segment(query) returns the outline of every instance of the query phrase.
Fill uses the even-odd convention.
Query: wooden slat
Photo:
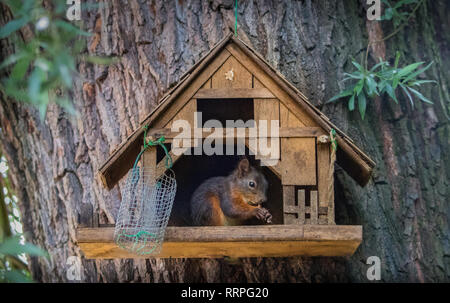
[[[329,210],[326,216],[328,224],[335,224],[334,211],[334,183],[329,181],[329,173],[330,165],[335,165],[330,163],[330,144],[328,143],[326,144],[317,144],[317,152],[318,180],[319,202],[319,207],[325,207]],[[328,192],[331,190],[331,200],[330,200]]]
[[[274,95],[266,88],[219,88],[215,89],[200,89],[194,96],[194,98],[199,99],[229,99],[233,98],[240,99],[252,99],[256,98],[261,99],[273,99]]]
[[[307,257],[320,256],[324,257],[341,256],[352,256],[360,243],[360,241],[337,240],[331,241],[265,241],[243,242],[167,242],[163,243],[161,254],[156,258],[217,258],[230,257],[234,258],[255,257],[286,257],[303,256]],[[147,256],[141,256],[133,254],[121,249],[116,245],[112,243],[80,243],[79,245],[84,254],[86,259],[135,259],[150,258]]]
[[[283,206],[284,220],[284,224],[298,224],[298,211],[292,212],[292,213],[288,211],[291,210],[295,208],[295,186],[283,186]]]
[[[311,212],[310,210],[311,218],[311,224],[318,224],[318,192],[314,190],[311,190],[310,193],[310,198]]]
[[[306,191],[303,189],[299,189],[297,192],[297,200],[299,211],[299,224],[305,224],[305,218],[306,208],[305,204],[306,200]]]
[[[281,146],[281,157],[282,185],[316,185],[316,144],[314,138],[288,138],[282,139]]]
[[[155,184],[156,177],[157,153],[157,147],[151,147],[147,149],[146,149],[143,154],[143,166],[145,169],[145,176],[148,182],[150,182],[149,185]]]
[[[316,127],[281,127],[279,130],[279,138],[314,138],[322,135],[323,133],[321,129]],[[192,129],[191,135],[184,136],[178,131],[173,132],[168,128],[149,128],[148,134],[154,137],[164,136],[168,140],[172,139],[176,137],[181,138],[191,138],[194,136],[194,132]],[[223,134],[216,134],[217,130],[214,130],[215,135],[212,136],[216,137],[220,137],[233,134],[235,138],[258,138],[265,137],[258,133],[254,136],[247,127],[243,132],[238,132],[235,130],[240,130],[240,128],[223,128]],[[201,134],[202,138],[205,138],[213,134],[211,131],[207,131],[202,129]],[[270,133],[267,135],[270,136]]]
[[[227,256],[232,257],[262,257],[315,256],[347,256],[352,255],[362,240],[362,227],[358,226],[294,225],[289,226],[279,225],[272,225],[268,226],[188,227],[167,227],[165,240],[160,258],[214,258]],[[113,241],[114,227],[107,228],[81,228],[77,230],[77,241],[86,258],[110,259],[115,258],[145,258],[145,256],[137,256],[119,248]]]
[[[271,126],[272,121],[278,121],[278,127],[280,126],[279,121],[280,120],[279,113],[279,101],[276,99],[254,99],[254,119],[258,128],[258,133],[260,133],[261,129],[260,121],[267,121],[267,133],[268,137],[266,140],[266,144],[260,144],[263,143],[260,139],[258,145],[258,151],[254,158],[259,159],[257,160],[264,159],[268,163],[275,165],[279,162],[280,158],[280,138],[272,139],[271,138],[272,131]],[[272,141],[274,141],[274,145],[272,150]],[[267,148],[268,150],[263,151],[264,148]],[[261,154],[265,152],[265,155]]]

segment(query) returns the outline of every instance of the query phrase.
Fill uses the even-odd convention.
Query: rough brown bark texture
[[[403,54],[403,62],[436,61],[426,77],[438,80],[439,85],[424,87],[422,91],[434,101],[432,106],[417,102],[414,110],[404,97],[400,95],[400,106],[386,99],[370,102],[366,119],[362,121],[357,113],[349,113],[344,103],[323,105],[325,101],[342,89],[343,72],[351,70],[351,55],[359,60],[364,56],[368,38],[366,12],[362,4],[356,1],[239,1],[239,37],[255,48],[330,117],[332,121],[351,136],[377,163],[373,178],[365,188],[360,187],[340,169],[336,169],[336,220],[338,224],[363,224],[364,240],[355,254],[348,258],[266,258],[244,259],[237,265],[220,259],[181,260],[120,260],[102,261],[82,260],[82,281],[209,282],[289,282],[366,281],[366,258],[378,255],[382,260],[381,275],[383,281],[450,281],[449,204],[450,143],[449,138],[449,59],[450,26],[448,17],[450,1],[426,1],[406,28],[386,42],[386,59],[393,58],[397,49]],[[107,192],[95,176],[99,166],[116,147],[137,127],[140,120],[155,106],[158,99],[188,68],[215,44],[234,23],[233,1],[101,1],[106,5],[83,13],[83,26],[94,34],[88,41],[88,53],[119,56],[120,61],[108,67],[79,63],[80,76],[74,84],[73,97],[79,116],[71,118],[56,106],[50,106],[45,121],[40,122],[36,110],[2,97],[0,101],[0,145],[10,165],[10,176],[20,202],[27,239],[49,251],[52,260],[30,258],[30,268],[36,281],[66,281],[66,261],[69,256],[79,256],[80,252],[75,243],[75,229],[80,224],[90,225],[98,213],[101,223],[113,223],[120,203],[120,185]],[[4,39],[0,41],[2,58],[13,50],[11,42]],[[383,32],[392,32],[391,22],[383,22]],[[3,8],[0,23],[4,24],[9,17]]]

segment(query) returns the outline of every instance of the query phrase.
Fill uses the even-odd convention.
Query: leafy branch
[[[399,67],[400,54],[397,50],[394,67],[391,67],[389,63],[380,58],[380,62],[376,64],[370,69],[368,69],[368,54],[371,45],[384,41],[392,37],[400,31],[407,23],[411,17],[425,0],[404,0],[398,1],[395,5],[391,5],[387,0],[383,0],[388,6],[381,20],[389,20],[394,19],[395,30],[384,38],[379,40],[369,41],[366,50],[364,63],[360,64],[354,60],[351,61],[357,70],[351,73],[343,73],[346,77],[343,81],[351,80],[353,83],[345,90],[331,98],[328,102],[333,102],[345,97],[349,97],[348,102],[348,107],[349,111],[354,111],[356,101],[360,115],[364,120],[367,106],[367,99],[379,96],[387,95],[398,104],[397,92],[400,88],[414,107],[414,97],[426,103],[434,104],[417,90],[422,84],[431,83],[437,83],[433,80],[423,80],[417,79],[420,75],[430,68],[433,62],[420,69],[418,68],[425,62],[416,62],[403,67]],[[400,7],[413,3],[417,3],[410,14],[400,12]]]
[[[401,53],[397,52],[394,66],[392,68],[388,62],[382,60],[369,70],[365,69],[362,65],[353,60],[352,63],[358,70],[352,73],[343,73],[346,77],[343,81],[350,80],[354,82],[349,88],[329,100],[329,102],[333,102],[341,98],[350,97],[348,101],[348,109],[352,112],[355,108],[355,103],[357,102],[360,115],[364,120],[367,104],[367,99],[386,94],[397,103],[396,89],[401,88],[408,98],[412,106],[414,106],[414,96],[427,103],[431,104],[433,103],[413,87],[419,87],[423,84],[430,83],[437,83],[433,80],[420,80],[416,78],[428,69],[429,69],[433,62],[422,68],[418,69],[424,62],[418,62],[402,67],[398,66]]]
[[[32,244],[24,242],[16,200],[16,198],[12,193],[11,187],[6,173],[8,169],[5,159],[0,150],[0,282],[31,282],[30,274],[24,257],[24,253],[33,256],[40,256],[49,257],[46,252]]]
[[[72,79],[77,75],[76,64],[77,59],[98,63],[108,64],[113,61],[109,58],[102,58],[87,56],[81,56],[87,42],[79,37],[87,37],[92,35],[64,19],[64,15],[67,8],[66,1],[58,0],[53,0],[51,10],[43,7],[41,1],[29,0],[20,1],[12,0],[0,0],[10,8],[14,18],[6,24],[0,28],[0,39],[9,37],[13,40],[16,50],[13,54],[6,58],[0,65],[0,69],[8,68],[9,75],[2,79],[1,90],[7,95],[17,100],[31,104],[38,108],[41,118],[44,118],[48,104],[53,101],[64,108],[70,113],[76,113],[68,95],[72,85]],[[32,31],[32,37],[26,41],[21,38],[19,30],[26,28]]]

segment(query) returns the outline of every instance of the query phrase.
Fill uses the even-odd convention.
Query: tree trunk
[[[366,119],[362,121],[357,112],[349,113],[345,102],[323,105],[325,101],[344,88],[342,72],[352,70],[351,56],[362,62],[368,40],[366,9],[358,1],[239,1],[238,36],[258,51],[297,87],[336,124],[377,162],[373,178],[365,188],[360,188],[342,169],[336,168],[336,224],[363,224],[363,242],[355,254],[348,258],[259,258],[243,259],[235,264],[222,259],[124,260],[96,261],[82,259],[82,281],[209,282],[283,282],[366,281],[367,257],[378,256],[381,260],[381,277],[383,281],[450,281],[449,209],[448,205],[450,172],[449,111],[448,95],[450,62],[449,0],[426,1],[404,29],[386,42],[386,59],[393,59],[396,49],[401,52],[403,65],[417,61],[436,62],[427,72],[427,77],[437,80],[439,84],[422,88],[425,95],[432,97],[433,105],[416,102],[415,108],[401,95],[399,106],[385,98],[369,102]],[[75,242],[75,231],[78,225],[91,225],[98,217],[101,224],[113,223],[119,207],[121,183],[109,192],[104,188],[96,175],[99,167],[112,151],[134,131],[167,88],[178,81],[180,76],[234,26],[233,1],[112,1],[101,1],[105,6],[83,12],[82,26],[95,34],[88,39],[88,52],[92,54],[119,56],[119,62],[107,67],[79,63],[80,76],[74,83],[73,100],[79,115],[72,118],[56,105],[50,106],[45,121],[40,121],[36,110],[21,103],[12,102],[3,96],[0,101],[0,145],[10,165],[10,177],[19,199],[24,227],[28,240],[50,252],[51,260],[31,257],[29,265],[34,279],[38,281],[67,281],[68,257],[82,255]],[[3,59],[14,48],[10,40],[3,39],[1,53]],[[391,21],[382,21],[383,30],[386,35],[393,30]],[[10,17],[2,5],[1,25]]]

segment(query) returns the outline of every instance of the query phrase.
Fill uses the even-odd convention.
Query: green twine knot
[[[166,155],[165,163],[165,167],[168,169],[172,168],[173,164],[172,158],[171,157],[165,145],[164,146],[165,139],[164,135],[158,138],[158,139],[154,141],[150,140],[146,140],[147,134],[148,125],[147,125],[143,127],[144,131],[144,137],[143,142],[144,140],[143,148],[142,150],[138,155],[133,166],[134,171],[137,166],[137,164],[141,156],[147,148],[158,145],[162,147]]]
[[[158,139],[154,141],[150,140],[151,139],[146,140],[147,134],[148,125],[144,125],[144,144],[143,148],[144,152],[148,147],[160,145],[162,147],[166,155],[165,163],[165,167],[168,169],[172,168],[173,164],[172,158],[171,157],[165,145],[164,146],[165,139],[164,135],[158,138]]]

